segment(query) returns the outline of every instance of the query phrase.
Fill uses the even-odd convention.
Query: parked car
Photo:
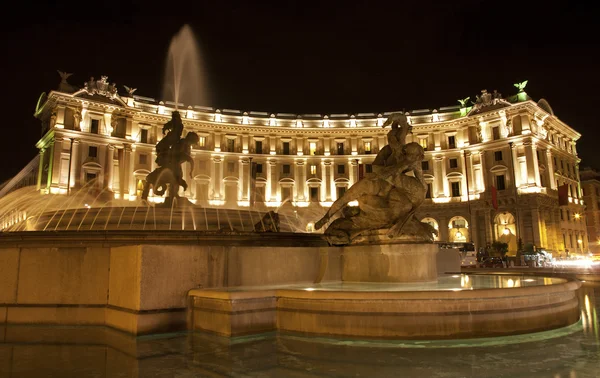
[[[481,267],[486,268],[502,268],[504,267],[502,259],[499,257],[487,257],[487,258],[483,260],[480,264]]]

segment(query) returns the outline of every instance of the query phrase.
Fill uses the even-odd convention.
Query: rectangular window
[[[263,152],[263,146],[262,141],[255,141],[255,153],[258,154],[262,154]]]
[[[364,142],[364,153],[367,154],[371,154],[371,142]]]
[[[427,138],[420,138],[419,141],[419,143],[424,150],[425,151],[427,151],[428,146],[428,142]]]
[[[570,211],[568,210],[566,210],[566,220],[569,221],[570,221],[571,217],[570,216]]]
[[[452,158],[450,159],[449,160],[450,168],[457,168],[458,166],[458,160],[456,158]]]
[[[146,129],[141,129],[140,134],[140,142],[143,143],[148,143],[148,130]]]
[[[459,197],[461,196],[460,187],[460,182],[452,182],[451,184],[452,196],[455,197]]]
[[[97,156],[97,147],[95,146],[89,146],[88,152],[88,156],[91,157],[96,158]]]
[[[317,166],[315,165],[311,165],[310,168],[310,172],[312,175],[316,175],[317,171]]]
[[[340,155],[344,155],[344,143],[337,143],[337,154]]]
[[[365,164],[365,172],[368,173],[372,173],[372,164]]]
[[[145,154],[140,154],[139,157],[139,164],[145,164],[143,165],[147,164],[147,155]]]
[[[422,170],[424,171],[428,171],[429,169],[429,162],[427,161],[422,161]]]
[[[198,143],[199,147],[205,147],[206,145],[206,137],[202,136],[199,137],[199,141]]]
[[[499,175],[497,176],[496,177],[496,186],[498,190],[504,190],[506,189],[505,184],[505,176],[503,175]]]
[[[557,161],[556,157],[553,157],[554,168],[555,167],[557,167]]]
[[[337,170],[338,174],[345,174],[345,165],[341,164],[337,166]]]
[[[258,174],[262,174],[263,172],[263,165],[261,164],[256,164],[256,173]]]
[[[563,220],[564,220],[564,214],[562,209],[559,209],[560,215],[560,219]]]
[[[427,187],[426,198],[432,198],[432,185],[431,183],[427,183]]]
[[[500,132],[499,127],[494,127],[492,128],[493,136],[493,140],[497,140],[500,139]]]
[[[92,119],[91,122],[90,132],[96,134],[100,133],[99,132],[99,122],[101,122],[97,119]]]
[[[448,147],[449,149],[453,149],[456,148],[455,136],[448,136]]]
[[[319,200],[319,188],[317,187],[310,187],[310,201],[314,202],[318,202]]]
[[[503,156],[502,151],[495,151],[494,154],[495,161],[501,161],[503,160]]]
[[[337,198],[341,198],[343,196],[346,191],[346,187],[337,187]]]
[[[563,242],[565,249],[567,246],[566,241],[566,237],[564,233],[563,234]]]
[[[95,173],[88,173],[90,172],[86,173],[86,182],[90,182],[94,180],[96,180],[97,176]]]
[[[235,139],[227,139],[227,151],[230,152],[235,152]]]
[[[315,142],[310,142],[309,145],[309,154],[313,156],[316,155],[317,149],[317,143]]]
[[[283,154],[285,155],[289,155],[290,153],[290,142],[283,142]]]
[[[283,174],[290,174],[290,165],[286,164],[285,163],[282,167],[283,171]]]

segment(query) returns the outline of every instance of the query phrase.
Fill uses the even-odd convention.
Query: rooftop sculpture
[[[161,196],[167,194],[165,204],[171,205],[174,198],[179,198],[179,188],[182,187],[184,191],[187,190],[188,185],[183,176],[183,171],[181,165],[187,161],[190,165],[189,177],[193,177],[194,163],[191,153],[191,147],[199,142],[199,137],[195,132],[190,132],[182,139],[183,125],[179,111],[173,111],[171,120],[163,126],[163,139],[156,146],[156,162],[159,167],[149,174],[146,178],[142,195],[142,200],[147,200],[151,186],[154,194]]]
[[[380,150],[373,164],[373,172],[368,174],[349,188],[342,197],[338,198],[323,217],[314,226],[319,230],[337,214],[342,215],[331,223],[324,233],[330,244],[339,245],[369,242],[406,241],[415,242],[431,242],[436,231],[429,225],[414,219],[415,212],[425,199],[427,188],[422,175],[421,162],[424,157],[424,149],[417,143],[405,143],[405,137],[412,129],[403,113],[393,113],[382,126],[392,125],[388,135],[388,145]],[[349,206],[352,201],[358,201],[358,206]],[[412,176],[406,174],[412,172]]]

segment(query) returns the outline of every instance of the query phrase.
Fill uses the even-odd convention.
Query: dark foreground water
[[[535,377],[568,378],[600,377],[600,340],[599,335],[600,289],[584,285],[580,292],[580,298],[582,319],[578,324],[559,330],[532,335],[466,341],[422,342],[365,342],[317,339],[270,335],[252,339],[239,339],[233,344],[224,339],[195,334],[179,334],[141,337],[136,339],[122,333],[102,328],[56,327],[51,328],[22,326],[0,327],[0,377],[172,377],[176,378],[199,377],[478,377]]]

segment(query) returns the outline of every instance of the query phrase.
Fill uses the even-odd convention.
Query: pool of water
[[[0,377],[178,377],[440,377],[531,377],[572,378],[596,377],[600,375],[600,342],[598,313],[600,309],[600,287],[583,286],[579,291],[581,319],[577,324],[561,329],[534,334],[494,338],[429,342],[418,341],[412,342],[395,341],[377,342],[302,337],[272,334],[231,340],[199,334],[177,334],[134,337],[100,327],[68,327],[0,326]]]
[[[395,291],[453,291],[510,288],[560,284],[568,281],[564,279],[555,277],[541,277],[513,274],[515,275],[485,275],[463,274],[456,274],[454,275],[439,276],[437,282],[423,283],[381,283],[359,282],[344,282],[340,281],[328,282],[317,284],[298,284],[290,285],[219,288],[218,291],[239,292],[249,290],[267,290],[277,288],[282,288],[295,290],[318,291],[350,291],[363,292],[384,291],[388,292]]]

